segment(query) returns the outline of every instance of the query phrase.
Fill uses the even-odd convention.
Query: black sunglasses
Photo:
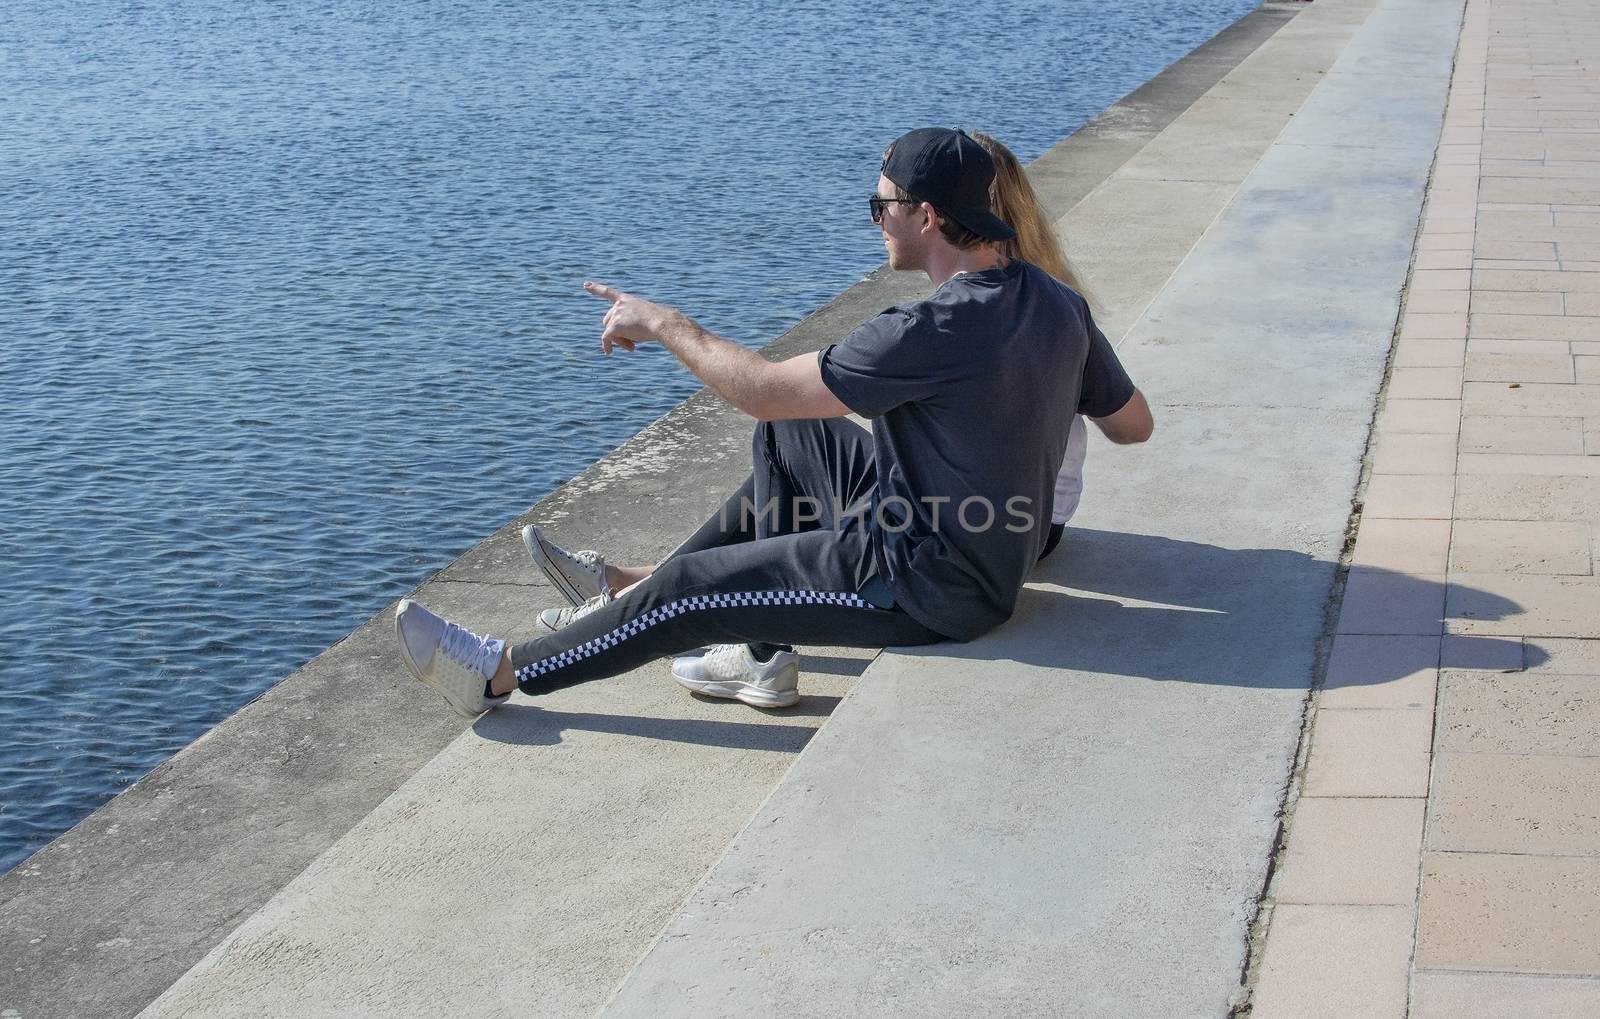
[[[893,204],[904,204],[915,205],[920,204],[911,198],[884,198],[875,195],[869,198],[869,207],[872,221],[875,225],[881,223],[886,206]]]

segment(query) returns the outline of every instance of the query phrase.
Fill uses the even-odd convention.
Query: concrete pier
[[[1600,1013],[1592,761],[1600,742],[1592,532],[1599,313],[1588,309],[1600,275],[1600,123],[1593,64],[1600,4],[1506,0],[1318,0],[1257,10],[1037,160],[1029,170],[1100,301],[1100,319],[1158,414],[1148,447],[1092,449],[1084,505],[1058,554],[1035,574],[1012,621],[973,643],[878,654],[805,647],[800,706],[775,713],[690,698],[656,665],[459,723],[399,665],[385,611],[0,881],[0,1016],[675,1015],[1319,1016],[1584,1015]],[[664,555],[747,470],[748,421],[702,392],[440,573],[415,596],[474,627],[518,637],[556,597],[527,563],[515,530],[533,520],[571,547],[603,547],[616,562]],[[819,348],[923,281],[881,270],[772,344],[773,357]]]

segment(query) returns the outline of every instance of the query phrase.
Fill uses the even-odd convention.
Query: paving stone
[[[1600,317],[1580,316],[1573,314],[1528,315],[1524,314],[1495,314],[1477,311],[1470,318],[1468,335],[1474,337],[1513,339],[1551,339],[1592,341],[1600,338]]]
[[[1305,796],[1346,797],[1423,797],[1427,795],[1430,744],[1434,713],[1425,709],[1369,709],[1365,710],[1319,709],[1315,717],[1306,775]]]
[[[1471,269],[1474,263],[1474,256],[1472,250],[1438,250],[1434,251],[1419,251],[1414,262],[1414,268],[1418,270],[1451,269]]]
[[[1442,631],[1442,622],[1447,592],[1443,576],[1414,577],[1385,570],[1357,566],[1350,569],[1341,606],[1338,634],[1409,635],[1438,636]]]
[[[1377,417],[1377,430],[1388,432],[1425,434],[1447,434],[1453,436],[1459,431],[1461,403],[1457,400],[1388,399]]]
[[[1277,903],[1376,904],[1412,905],[1416,900],[1418,884],[1418,861],[1422,840],[1425,799],[1392,799],[1300,797],[1295,807],[1282,871],[1273,894]]]
[[[1429,231],[1421,234],[1417,241],[1417,248],[1419,252],[1474,250],[1474,233],[1470,231],[1454,233],[1446,233]],[[1416,311],[1447,312],[1462,312],[1467,311],[1464,300],[1457,308],[1454,301],[1447,307],[1418,308],[1414,306],[1412,297],[1407,297],[1407,308]]]
[[[1412,906],[1306,905],[1284,904],[1274,908],[1257,983],[1252,994],[1251,1019],[1402,1019],[1406,1013],[1408,965],[1413,925]]]
[[[1593,935],[1600,927],[1600,858],[1553,857],[1425,852],[1418,918],[1415,963],[1419,969],[1468,969],[1545,973],[1600,974],[1600,939]]]
[[[1575,381],[1580,384],[1593,385],[1600,384],[1600,356],[1586,355],[1574,357]]]
[[[1473,272],[1469,270],[1423,270],[1412,273],[1410,288],[1416,291],[1465,291],[1473,288]],[[1542,287],[1506,287],[1500,289],[1549,289]]]
[[[1490,314],[1521,315],[1560,315],[1564,313],[1564,302],[1561,293],[1531,292],[1505,292],[1476,289],[1471,293],[1471,308],[1473,315]],[[1600,295],[1593,295],[1599,300]]]
[[[1583,431],[1582,418],[1534,417],[1468,414],[1462,418],[1460,433],[1460,449],[1464,453],[1583,454]]]
[[[1452,313],[1425,313],[1410,307],[1401,325],[1401,336],[1422,339],[1463,339],[1467,336],[1468,320],[1466,314]]]
[[[1432,291],[1408,293],[1406,297],[1407,313],[1436,314],[1464,314],[1468,312],[1471,300],[1470,291],[1454,290],[1436,290]],[[1462,236],[1469,238],[1469,245],[1471,234],[1463,235],[1446,235],[1447,237]]]
[[[1440,669],[1459,671],[1487,671],[1502,672],[1523,670],[1527,662],[1523,638],[1447,634],[1442,638],[1440,654]]]
[[[1469,353],[1479,354],[1558,355],[1571,356],[1571,342],[1561,340],[1499,339],[1478,337],[1469,340],[1467,347]]]
[[[1341,634],[1335,638],[1318,704],[1327,709],[1433,709],[1440,656],[1440,638],[1435,636]]]
[[[1393,362],[1394,367],[1438,367],[1461,368],[1465,362],[1467,343],[1462,340],[1422,339],[1404,338],[1397,341]]]
[[[1370,476],[1364,496],[1363,516],[1403,519],[1450,519],[1452,510],[1454,479],[1447,475],[1375,475]]]
[[[1600,979],[1517,974],[1424,971],[1413,974],[1410,1019],[1551,1019],[1593,1019],[1600,1014]]]
[[[1422,399],[1459,400],[1463,378],[1461,368],[1427,367],[1422,368],[1396,368],[1392,371],[1386,392],[1389,399]]]
[[[1559,475],[1524,475],[1462,474],[1456,481],[1456,512],[1467,520],[1579,520],[1595,513],[1600,505],[1600,478]],[[1385,513],[1392,518],[1403,513]]]
[[[1566,268],[1559,261],[1518,260],[1514,259],[1486,259],[1478,258],[1473,260],[1472,269],[1533,270],[1559,270]]]
[[[1518,231],[1548,231],[1553,225],[1553,214],[1548,211],[1536,212],[1530,211],[1482,210],[1476,218],[1478,237],[1493,239],[1501,235],[1508,239],[1523,239],[1534,240],[1545,239],[1539,236],[1517,236]],[[1482,289],[1499,289],[1508,290],[1527,289],[1518,287],[1482,287]]]
[[[1576,293],[1566,295],[1563,304],[1563,313],[1579,316],[1592,317],[1600,317],[1600,294],[1594,293]]]
[[[1464,453],[1457,459],[1461,475],[1541,475],[1572,478],[1590,478],[1600,475],[1600,458],[1582,455],[1560,455]]]
[[[1517,853],[1548,855],[1600,855],[1600,757],[1531,756],[1445,752],[1434,757],[1428,828],[1428,849],[1444,851]]]
[[[1552,261],[1558,258],[1557,245],[1553,242],[1483,241],[1475,244],[1474,253],[1476,257],[1488,259],[1514,259]]]
[[[1465,361],[1464,380],[1476,381],[1570,383],[1575,381],[1573,357],[1566,353],[1535,353],[1469,352]]]
[[[1516,385],[1473,381],[1464,383],[1462,390],[1463,410],[1465,414],[1504,415],[1526,417],[1573,417],[1600,416],[1600,385],[1528,383]]]
[[[1593,574],[1589,526],[1587,522],[1474,520],[1457,518],[1452,529],[1449,566],[1452,572],[1502,572],[1577,575]]]
[[[1450,522],[1446,520],[1365,518],[1360,521],[1352,562],[1357,565],[1382,568],[1406,574],[1438,574],[1446,571],[1450,538]]]
[[[1447,592],[1446,615],[1447,629],[1452,633],[1584,637],[1600,637],[1600,583],[1592,576],[1556,576],[1462,572],[1451,576]]]
[[[1444,434],[1383,433],[1377,436],[1373,457],[1373,469],[1375,473],[1453,475],[1456,468],[1457,446],[1456,436]]]
[[[1565,674],[1585,676],[1600,676],[1600,639],[1541,637],[1528,641],[1528,655],[1527,670],[1533,674]]]
[[[1600,754],[1600,679],[1593,675],[1570,675],[1530,671],[1514,673],[1461,672],[1443,669],[1440,675],[1436,751],[1493,754],[1538,754],[1580,756]]]
[[[1591,293],[1600,292],[1600,273],[1498,269],[1482,269],[1471,271],[1471,285],[1473,289],[1517,291]],[[1429,289],[1455,289],[1443,280]]]

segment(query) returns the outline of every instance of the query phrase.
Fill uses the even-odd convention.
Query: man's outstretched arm
[[[850,411],[824,384],[816,354],[803,354],[779,363],[771,362],[752,351],[713,334],[677,310],[639,298],[599,283],[585,282],[585,290],[611,303],[603,321],[602,348],[608,356],[615,346],[631,352],[638,342],[660,342],[686,367],[736,408],[762,421],[843,416]]]

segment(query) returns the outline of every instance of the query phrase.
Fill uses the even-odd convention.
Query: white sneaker
[[[509,699],[509,694],[492,697],[486,696],[486,684],[497,670],[505,647],[505,641],[480,636],[434,614],[418,603],[405,599],[396,607],[395,628],[403,660],[414,676],[440,693],[451,707],[465,717],[472,718]]]
[[[769,708],[790,706],[798,702],[798,655],[793,652],[777,651],[767,663],[757,662],[747,644],[714,645],[703,657],[686,657],[674,659],[671,672],[678,683],[691,690],[708,696],[738,700],[753,706]]]
[[[528,525],[522,529],[523,540],[534,562],[573,606],[578,607],[599,594],[605,586],[605,561],[601,553],[591,550],[570,553],[545,539],[534,525]]]
[[[541,611],[538,617],[540,624],[550,631],[557,631],[614,600],[614,596],[608,591],[603,591],[579,605]]]

